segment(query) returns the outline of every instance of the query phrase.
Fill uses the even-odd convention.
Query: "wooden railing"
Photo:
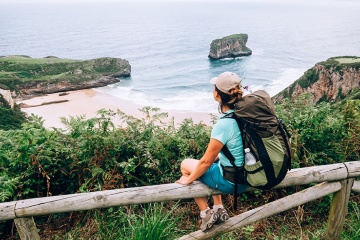
[[[300,168],[291,170],[283,181],[276,188],[316,183],[321,183],[317,185],[233,217],[221,225],[217,225],[207,232],[197,231],[181,237],[180,239],[208,239],[236,229],[276,214],[325,196],[332,193],[335,193],[330,210],[328,221],[328,227],[323,239],[340,239],[348,204],[350,193],[351,190],[360,193],[360,181],[353,180],[360,175],[360,161],[349,162],[304,168]],[[221,193],[204,185],[197,181],[188,186],[178,184],[174,183],[150,186],[74,194],[21,200],[10,202],[0,203],[0,220],[7,220],[14,219],[18,231],[21,239],[40,239],[34,222],[32,217],[36,216],[67,212],[88,210],[102,208],[156,202],[185,199],[197,197],[207,197]],[[248,189],[249,192],[255,189]]]

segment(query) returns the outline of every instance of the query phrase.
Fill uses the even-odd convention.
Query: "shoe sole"
[[[224,222],[228,220],[229,220],[230,217],[229,214],[225,213],[225,214],[220,215],[217,221],[216,220],[216,224],[219,224]]]
[[[220,223],[224,222],[228,220],[230,218],[228,214],[221,214],[223,215],[219,216],[218,221]]]
[[[206,225],[205,229],[200,229],[204,232],[210,229],[215,223],[218,219],[219,217],[218,213],[214,213],[211,217]]]

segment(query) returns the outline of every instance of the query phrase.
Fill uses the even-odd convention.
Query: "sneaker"
[[[219,216],[216,223],[222,223],[226,221],[230,218],[226,210],[222,208],[219,208],[217,211],[217,213]]]
[[[203,219],[202,217],[202,222],[200,227],[201,231],[205,232],[205,231],[209,230],[218,219],[219,217],[218,213],[213,211],[212,209],[208,209],[206,212],[206,215]]]

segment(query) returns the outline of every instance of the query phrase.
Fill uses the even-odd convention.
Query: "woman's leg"
[[[203,197],[199,198],[195,198],[195,201],[198,206],[200,210],[201,223],[200,228],[202,231],[206,231],[210,229],[216,222],[219,219],[220,215],[218,212],[214,212],[213,210],[209,208],[207,201],[207,199]],[[197,165],[199,161],[200,160],[192,159],[186,159],[182,161],[181,166],[181,171],[183,176],[188,176],[193,172]],[[217,195],[219,196],[214,196],[214,202],[219,203],[217,202],[221,202],[221,195]]]
[[[213,197],[214,205],[222,205],[222,199],[221,195],[214,195]]]
[[[186,159],[182,161],[180,168],[181,168],[181,172],[183,176],[189,176],[195,168],[199,161],[200,160],[192,159]],[[195,201],[201,211],[205,210],[209,207],[207,202],[206,198],[195,198]],[[220,197],[220,202],[221,200],[221,195]]]

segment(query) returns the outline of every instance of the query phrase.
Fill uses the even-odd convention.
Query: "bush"
[[[147,116],[140,120],[127,116],[120,112],[116,113],[104,110],[100,110],[97,117],[86,120],[82,117],[72,117],[62,120],[67,126],[67,131],[60,129],[47,130],[43,126],[43,120],[35,116],[31,116],[28,123],[24,123],[22,128],[18,130],[0,131],[0,166],[7,174],[7,178],[12,179],[20,176],[20,183],[10,200],[101,190],[118,188],[160,184],[174,182],[180,175],[179,167],[181,160],[187,157],[199,158],[203,154],[210,135],[210,127],[194,123],[188,118],[177,128],[172,124],[165,124],[161,122],[167,114],[159,113],[159,109],[145,108],[141,111]],[[115,116],[121,117],[126,127],[116,128],[110,119]]]
[[[350,101],[345,105],[332,105],[329,103],[322,103],[317,106],[313,105],[309,95],[305,95],[291,102],[289,100],[280,105],[276,106],[279,117],[283,119],[284,123],[288,126],[292,134],[292,147],[294,151],[294,167],[303,167],[315,165],[321,165],[354,160],[358,156],[359,136],[356,132],[359,132],[359,101],[351,103]]]
[[[26,119],[24,113],[20,111],[19,107],[16,104],[13,110],[8,103],[4,98],[2,94],[0,94],[0,117],[1,115],[0,122],[0,129],[7,130],[20,128],[22,123],[26,121]]]

